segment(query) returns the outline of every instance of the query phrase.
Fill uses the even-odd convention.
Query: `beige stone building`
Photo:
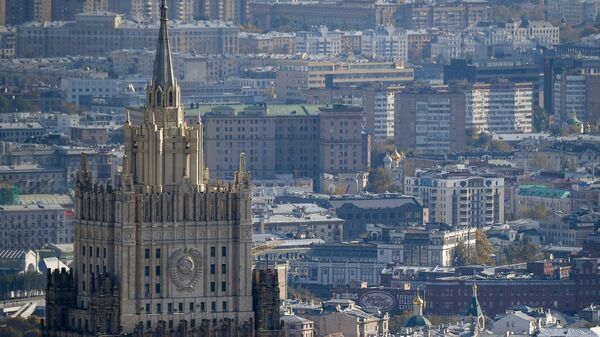
[[[350,176],[354,188],[357,173],[361,173],[361,187],[364,179],[363,174],[367,171],[370,164],[369,153],[370,139],[368,135],[363,133],[363,108],[341,105],[327,107],[312,105],[257,105],[246,106],[203,107],[198,112],[202,117],[206,132],[204,136],[207,155],[215,159],[207,164],[210,171],[220,178],[228,179],[236,168],[235,159],[242,152],[246,153],[248,170],[258,179],[272,179],[279,173],[291,173],[298,177],[316,178],[321,174]],[[348,188],[343,178],[343,187]]]
[[[75,21],[36,23],[31,23],[19,26],[16,33],[17,38],[17,55],[21,57],[55,57],[69,55],[105,55],[112,51],[123,49],[143,49],[155,45],[155,37],[159,28],[156,23],[144,24],[125,20],[122,15],[108,12],[88,12],[75,15]],[[224,54],[233,55],[238,53],[238,27],[230,23],[215,21],[198,21],[191,23],[175,23],[169,24],[173,41],[171,48],[173,52],[179,52],[183,53],[195,50],[197,54]]]
[[[164,0],[161,9],[161,24],[153,77],[148,87],[143,122],[137,126],[126,121],[123,167],[114,183],[101,185],[92,181],[86,155],[82,160],[76,187],[74,263],[72,273],[56,272],[49,276],[46,306],[45,336],[148,335],[168,336],[177,332],[179,336],[253,336],[254,317],[251,260],[252,229],[249,178],[242,153],[232,185],[226,185],[209,179],[204,157],[201,124],[188,125],[184,118],[179,85],[174,76],[166,22],[167,9]],[[266,273],[254,277],[264,287],[261,295],[276,286]],[[256,314],[261,323],[274,313],[271,307],[263,306]],[[265,331],[277,326],[264,324]]]

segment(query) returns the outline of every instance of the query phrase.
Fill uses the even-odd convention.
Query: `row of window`
[[[196,303],[190,302],[188,306],[188,313],[194,313],[196,309]],[[220,309],[221,312],[228,312],[228,305],[227,301],[222,301]],[[163,314],[163,307],[161,303],[156,303],[156,309],[155,314]],[[167,314],[172,314],[174,311],[174,307],[173,303],[167,303]],[[210,306],[210,312],[218,312],[217,306],[217,302],[213,301]],[[148,314],[152,314],[151,307],[151,303],[145,303],[145,312]],[[177,312],[184,313],[184,303],[178,302]],[[200,312],[206,312],[206,306],[205,302],[200,302],[199,307]]]

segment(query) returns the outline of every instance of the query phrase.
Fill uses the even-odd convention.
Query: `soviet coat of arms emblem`
[[[170,270],[171,278],[179,291],[192,291],[197,288],[202,279],[202,273],[203,269],[201,263],[201,254],[198,250],[191,248],[184,248],[176,251],[171,255],[170,262],[171,267]]]

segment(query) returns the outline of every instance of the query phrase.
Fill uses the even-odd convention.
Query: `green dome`
[[[431,326],[431,322],[424,316],[422,315],[418,315],[420,316],[413,316],[405,323],[405,327],[409,327],[411,328],[416,327]]]

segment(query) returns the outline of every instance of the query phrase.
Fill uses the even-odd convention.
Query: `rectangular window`
[[[160,294],[161,292],[161,287],[160,283],[156,283],[155,288],[155,290],[156,294]]]
[[[221,264],[221,274],[226,274],[226,269],[227,271],[226,265],[227,264]]]
[[[195,319],[191,319],[190,321],[190,325],[192,328],[195,327],[196,323]]]
[[[94,256],[93,255],[92,252],[92,248],[90,245],[88,251],[90,257]]]
[[[161,253],[160,248],[158,248],[156,249],[156,253],[155,255],[156,259],[160,259],[161,255]]]
[[[200,305],[200,310],[201,312],[205,312],[205,302],[201,302]]]
[[[150,276],[150,268],[149,266],[145,266],[144,269],[144,276]]]
[[[178,305],[178,312],[183,313],[184,309],[183,307],[184,307],[183,303],[181,301]]]
[[[151,328],[151,322],[149,319],[146,323],[146,328],[149,329]]]
[[[107,256],[107,252],[106,248],[103,248],[103,258],[106,258]]]
[[[96,247],[96,257],[100,257],[100,248],[98,247]]]
[[[157,303],[156,308],[157,315],[158,314],[162,314],[162,307],[161,303]]]
[[[215,264],[211,264],[210,267],[210,273],[214,275],[216,272],[216,268]]]
[[[82,256],[86,256],[86,250],[85,246],[82,246]]]
[[[225,256],[223,257],[227,256],[227,248],[226,246],[222,246],[221,253],[222,251],[222,256]]]
[[[226,282],[224,281],[222,282],[221,283],[221,291],[224,292],[226,291]]]
[[[173,305],[172,303],[168,303],[168,311],[166,311],[170,314],[173,313]]]
[[[145,259],[149,259],[150,257],[150,249],[146,248],[144,254]]]
[[[217,256],[216,255],[216,247],[210,247],[210,251],[211,257]]]
[[[85,264],[82,264],[82,273],[85,274],[86,266]]]
[[[222,310],[223,312],[227,312],[227,303],[228,302],[224,301],[222,303]]]
[[[144,287],[144,292],[145,296],[149,297],[150,295],[149,284],[145,284]]]
[[[161,270],[160,266],[156,266],[155,268],[155,272],[156,276],[160,276],[161,274]]]
[[[211,302],[211,310],[212,312],[216,312],[216,302]]]
[[[215,292],[215,282],[211,282],[210,285],[210,290],[211,292]]]
[[[189,303],[189,311],[193,313],[195,311],[195,307],[194,303]]]

